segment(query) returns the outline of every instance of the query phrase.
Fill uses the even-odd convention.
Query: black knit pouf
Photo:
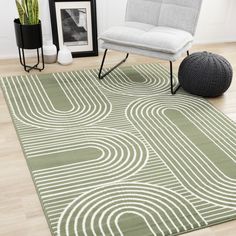
[[[186,91],[193,94],[205,97],[216,97],[222,95],[229,87],[231,83],[233,74],[232,68],[229,62],[222,56],[207,52],[197,52],[199,53],[194,53],[184,59],[179,68],[178,76],[181,87]]]

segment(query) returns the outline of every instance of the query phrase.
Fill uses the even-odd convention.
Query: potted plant
[[[15,0],[19,16],[19,18],[14,20],[15,33],[16,37],[16,42],[19,49],[19,53],[21,64],[24,66],[26,71],[33,69],[37,69],[37,67],[39,63],[39,53],[38,49],[41,48],[42,51],[42,35],[41,22],[39,19],[39,5],[38,0]],[[38,63],[32,67],[25,65],[24,49],[37,49],[37,51]],[[43,55],[43,50],[42,53],[42,60],[43,66],[42,70],[44,68]],[[20,48],[22,51],[23,57],[21,55]],[[30,68],[26,70],[26,67]],[[22,58],[23,58],[23,62],[22,63]]]

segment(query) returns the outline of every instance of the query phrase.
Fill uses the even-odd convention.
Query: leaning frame
[[[96,4],[96,0],[49,0],[50,11],[51,19],[52,32],[53,38],[53,42],[57,47],[58,51],[60,49],[59,46],[58,24],[62,22],[57,22],[56,5],[56,3],[58,3],[73,4],[73,2],[77,3],[82,2],[80,3],[86,2],[90,3],[91,11],[91,21],[92,41],[92,48],[91,50],[79,51],[75,52],[74,50],[72,53],[73,57],[80,57],[93,56],[97,56],[98,54],[98,50],[97,31],[97,21]]]

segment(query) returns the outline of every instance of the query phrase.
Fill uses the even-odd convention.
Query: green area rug
[[[1,79],[1,84],[35,184],[36,188],[53,235],[62,236],[123,235],[127,236],[166,235],[176,235],[234,219],[236,219],[236,125],[213,107],[204,99],[188,95],[180,91],[175,96],[170,95],[168,73],[161,65],[150,64],[120,68],[100,82],[97,78],[98,70],[89,70],[41,75],[14,76]]]

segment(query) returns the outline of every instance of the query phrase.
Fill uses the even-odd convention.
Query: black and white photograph
[[[73,46],[88,45],[88,41],[87,22],[87,13],[85,8],[80,8],[82,9],[62,9],[61,12],[62,27],[63,35],[63,39],[64,45],[69,46]]]
[[[60,49],[64,46],[68,47],[72,53],[73,57],[94,56],[98,54],[97,37],[96,7],[96,3],[95,0],[71,1],[54,0],[50,0],[50,10],[52,21],[53,43]]]

